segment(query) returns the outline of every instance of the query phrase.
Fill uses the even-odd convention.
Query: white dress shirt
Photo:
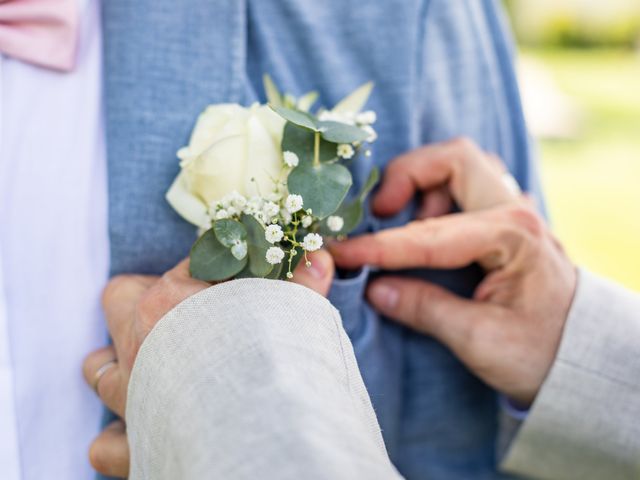
[[[105,343],[106,333],[100,311],[100,294],[108,275],[107,195],[101,88],[101,37],[98,0],[79,0],[82,8],[78,66],[70,73],[60,73],[40,68],[6,57],[0,57],[0,477],[4,480],[80,480],[94,477],[87,455],[91,440],[99,431],[102,405],[83,381],[81,366],[86,354]]]

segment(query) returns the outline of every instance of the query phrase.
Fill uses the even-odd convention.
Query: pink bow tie
[[[78,11],[77,0],[0,0],[0,52],[24,61],[48,68],[65,71],[73,70],[75,63],[78,23]]]

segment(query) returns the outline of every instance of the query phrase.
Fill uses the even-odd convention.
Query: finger
[[[453,205],[453,200],[447,187],[441,187],[434,190],[428,191],[423,195],[422,203],[419,211],[417,215],[417,219],[423,219],[437,217],[445,215],[451,212]]]
[[[97,378],[97,375],[102,368],[110,362],[116,360],[117,358],[115,350],[113,346],[110,345],[90,353],[83,362],[83,373],[85,380],[89,386],[95,389],[97,383],[102,380]]]
[[[496,306],[482,303],[476,303],[459,297],[439,287],[420,280],[391,277],[383,277],[373,282],[367,290],[368,299],[375,308],[386,316],[416,331],[433,336],[447,346],[464,362],[470,362],[483,346],[476,341],[482,337],[474,334],[480,331],[497,315]]]
[[[133,275],[120,275],[111,279],[103,291],[102,302],[109,331],[114,339],[120,336],[120,329],[123,327],[129,327],[134,318],[136,305],[145,292],[158,281],[158,277],[153,276]]]
[[[517,237],[518,227],[507,223],[502,219],[503,213],[499,211],[484,211],[470,213],[450,215],[438,218],[414,222],[406,226],[382,231],[378,233],[359,237],[330,245],[330,249],[338,266],[345,268],[357,268],[367,264],[390,269],[416,268],[421,267],[453,269],[463,267],[475,262],[480,262],[487,268],[491,269],[503,266],[518,247],[513,237]]]
[[[452,167],[446,144],[434,144],[425,146],[400,156],[393,160],[386,169],[379,191],[373,199],[372,207],[375,213],[384,216],[396,214],[412,199],[416,192],[441,186],[447,184],[452,174]]]
[[[330,253],[325,250],[320,250],[308,255],[309,261],[309,267],[304,260],[299,264],[294,272],[293,281],[294,282],[307,287],[315,291],[319,294],[326,297],[329,292],[334,275],[334,263]]]
[[[485,209],[505,203],[510,203],[517,199],[502,181],[502,176],[488,155],[471,142],[464,139],[458,139],[424,147],[399,157],[392,162],[387,169],[380,189],[373,202],[374,211],[382,216],[396,214],[412,199],[416,192],[447,186],[455,202],[465,211]]]
[[[105,476],[120,478],[126,478],[129,474],[129,470],[130,458],[125,426],[122,421],[115,421],[105,428],[105,430],[95,439],[90,448],[89,453],[90,462],[94,469]]]

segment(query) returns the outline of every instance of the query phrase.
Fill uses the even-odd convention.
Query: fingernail
[[[310,266],[306,269],[314,278],[319,280],[323,279],[326,275],[326,269],[322,262],[317,260],[315,260],[310,262]]]
[[[396,308],[400,295],[397,289],[387,284],[381,283],[376,283],[370,288],[369,294],[371,297],[372,301],[382,309],[386,311],[391,311]]]

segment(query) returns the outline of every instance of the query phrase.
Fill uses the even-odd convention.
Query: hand
[[[437,191],[440,199],[450,196],[466,212],[413,222],[405,227],[393,229],[332,245],[331,249],[337,265],[348,269],[368,264],[390,269],[425,268],[453,269],[479,262],[488,274],[476,290],[472,300],[463,299],[433,284],[404,277],[382,277],[369,286],[367,294],[373,306],[390,318],[438,339],[446,345],[479,377],[523,406],[531,405],[555,358],[576,286],[576,270],[542,220],[525,199],[511,190],[503,180],[503,170],[494,159],[469,142],[459,140],[422,148],[399,158],[390,165],[373,204],[376,211],[382,214],[395,214],[419,191],[423,192],[427,211],[430,192]]]
[[[146,337],[160,319],[181,302],[212,285],[190,278],[187,259],[161,277],[133,275],[124,275],[116,277],[109,282],[103,294],[103,306],[113,345],[94,352],[87,357],[84,364],[84,374],[87,381],[95,390],[107,407],[121,418],[125,418],[126,395],[130,374],[138,351]],[[118,420],[109,425],[93,442],[89,454],[91,463],[98,472],[108,476],[126,478],[129,470],[129,452],[124,421]],[[324,296],[328,294],[334,272],[334,266],[330,255],[325,251],[319,251],[309,255],[313,266],[306,268],[303,263],[295,270],[294,281],[314,290]]]

